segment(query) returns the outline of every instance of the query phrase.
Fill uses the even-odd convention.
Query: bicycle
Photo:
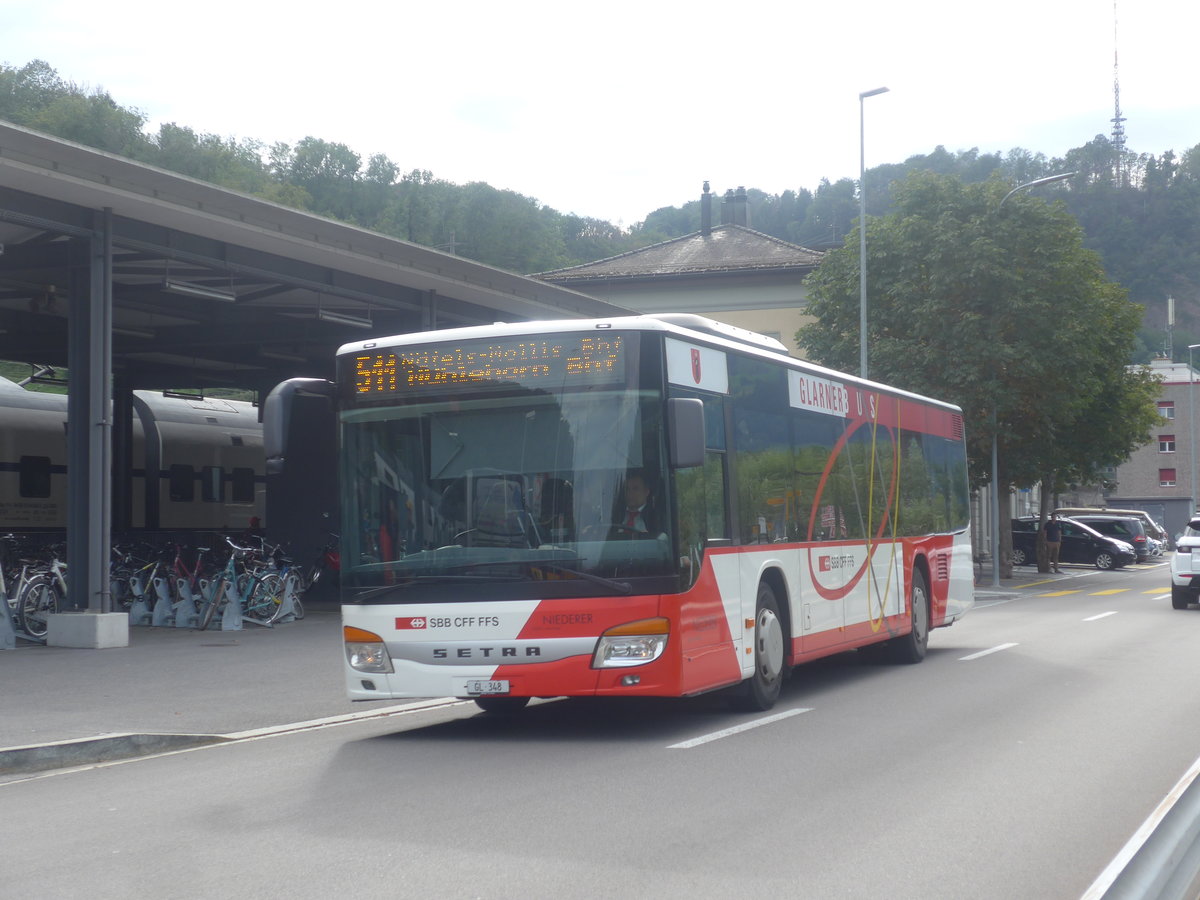
[[[330,540],[322,547],[306,573],[302,576],[301,589],[306,590],[316,584],[324,577],[332,578],[335,588],[340,574],[340,553],[338,547],[339,535],[335,533],[329,533]]]
[[[271,619],[272,623],[280,620],[285,614],[287,606],[286,599],[291,596],[291,613],[296,620],[303,619],[305,614],[302,597],[305,591],[305,573],[290,558],[279,554],[278,547],[273,557],[278,571],[264,576],[264,581],[268,583],[270,594],[278,605]]]
[[[200,609],[196,601],[204,601],[207,582],[203,576],[208,573],[205,564],[206,556],[211,550],[206,547],[196,548],[196,558],[194,564],[189,568],[184,558],[184,547],[176,543],[174,560],[168,568],[167,586],[171,599],[171,618],[176,627],[187,627],[196,625],[200,617]]]
[[[8,615],[13,632],[20,632],[22,637],[33,638],[24,629],[19,610],[18,598],[28,579],[31,560],[22,558],[21,548],[15,535],[7,534],[0,539],[0,599],[3,603],[4,615]],[[19,575],[15,574],[19,568]]]
[[[164,559],[165,551],[148,547],[146,549],[153,558],[148,562],[134,558],[130,553],[124,553],[120,562],[110,575],[110,581],[113,585],[114,610],[118,602],[129,614],[131,625],[163,624],[154,620],[154,610],[158,608],[158,604],[170,600],[166,582],[161,574],[165,564]]]
[[[59,611],[67,595],[67,564],[60,559],[56,548],[48,548],[49,561],[37,567],[25,578],[25,571],[30,571],[28,566],[23,573],[23,582],[17,595],[16,603],[20,628],[31,637],[41,640],[46,637],[48,630],[48,616]]]
[[[286,598],[291,597],[291,613],[295,619],[303,619],[305,614],[302,597],[308,586],[307,577],[302,567],[296,565],[292,559],[284,554],[282,545],[268,545],[262,537],[256,539],[261,545],[252,552],[254,561],[250,565],[262,580],[263,586],[261,617],[272,623],[279,621],[287,610]],[[243,575],[238,588],[245,590],[245,576]],[[269,603],[275,603],[275,609],[271,611]]]
[[[212,595],[204,609],[199,626],[200,630],[207,630],[219,610],[223,610],[232,598],[241,604],[243,618],[260,625],[269,626],[279,613],[284,585],[277,572],[266,571],[270,564],[256,554],[255,549],[237,545],[227,537],[225,542],[232,548],[223,570],[211,587]]]

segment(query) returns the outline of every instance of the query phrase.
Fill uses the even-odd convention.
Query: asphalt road
[[[1165,568],[1103,573],[1080,568],[1076,576],[982,603],[961,623],[933,634],[929,658],[919,666],[893,667],[848,654],[800,669],[770,715],[733,714],[716,696],[686,701],[538,703],[511,720],[478,714],[472,704],[455,704],[109,765],[25,777],[0,784],[0,896],[9,897],[365,897],[736,897],[989,898],[1080,897],[1200,752],[1200,701],[1191,690],[1200,610],[1171,610]]]

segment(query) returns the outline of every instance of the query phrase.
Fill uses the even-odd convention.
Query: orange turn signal
[[[384,640],[378,635],[366,630],[351,626],[343,626],[344,642],[351,643],[360,643],[381,642]]]
[[[667,618],[655,617],[626,623],[609,629],[604,632],[604,636],[617,636],[659,634],[668,634],[670,629],[670,622]]]

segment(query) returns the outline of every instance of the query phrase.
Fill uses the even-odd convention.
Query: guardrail
[[[1192,900],[1200,895],[1200,800],[1200,759],[1197,759],[1130,839],[1109,865],[1082,896],[1081,900]]]

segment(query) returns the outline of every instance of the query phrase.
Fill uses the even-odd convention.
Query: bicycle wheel
[[[206,602],[201,619],[199,630],[207,630],[219,608],[225,605],[225,592],[226,578],[220,577],[210,586],[213,592],[211,602]]]
[[[264,589],[271,598],[274,609],[270,622],[278,621],[284,610],[284,603],[289,587],[289,582],[295,582],[296,578],[294,573],[283,574],[273,573],[264,577]],[[304,615],[293,587],[293,611],[298,619]]]
[[[41,639],[46,636],[48,629],[48,615],[58,612],[61,602],[58,587],[50,577],[45,575],[38,575],[30,579],[22,588],[17,601],[18,619],[21,630],[32,637]]]
[[[244,590],[241,596],[245,597],[243,614],[257,622],[268,624],[278,616],[282,599],[282,579],[276,574],[271,573],[263,576],[254,575],[252,583],[248,583],[248,593]]]

